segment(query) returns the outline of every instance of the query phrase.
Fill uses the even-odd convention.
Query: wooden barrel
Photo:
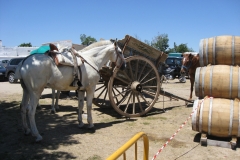
[[[240,65],[240,36],[235,36],[228,35],[224,36],[219,36],[203,39],[200,40],[199,48],[199,52],[200,60],[199,58],[200,64],[200,66],[205,66],[209,64],[216,65],[222,64],[223,65]]]
[[[218,65],[211,65],[213,66],[199,67],[196,69],[195,78],[195,95],[200,98],[202,98],[206,96],[209,96],[217,98],[230,98],[228,99],[240,98],[240,70],[238,66]]]
[[[194,102],[192,120],[192,130],[211,135],[219,137],[240,137],[240,104],[238,99],[234,100],[227,99],[213,98],[207,98],[203,100],[195,100]]]

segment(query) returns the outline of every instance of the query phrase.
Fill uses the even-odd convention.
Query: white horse
[[[70,66],[56,66],[52,59],[48,56],[43,54],[36,54],[28,57],[19,64],[16,70],[15,77],[19,79],[23,90],[22,105],[21,109],[22,121],[25,134],[33,133],[31,134],[36,137],[36,141],[41,141],[42,137],[39,133],[35,121],[35,114],[37,105],[42,92],[46,86],[61,91],[75,90],[79,87],[70,86],[74,79],[73,75],[74,71],[74,68]],[[85,63],[81,65],[82,77],[82,86],[78,95],[78,109],[79,107],[78,116],[79,126],[80,128],[84,126],[84,124],[82,121],[82,111],[84,103],[84,95],[86,90],[87,108],[87,121],[89,125],[88,128],[93,128],[94,126],[92,119],[92,101],[94,94],[95,89],[98,82],[100,78],[98,71],[105,64],[110,60],[111,62],[115,62],[117,68],[124,69],[126,65],[124,57],[120,48],[118,47],[116,41],[114,44],[106,45],[93,48],[87,51],[82,52],[81,55],[89,64]],[[27,114],[28,114],[30,126],[30,130],[27,124]]]
[[[60,93],[61,91],[60,92],[58,89],[56,94],[55,89],[52,89],[52,98],[51,113],[56,113],[56,110],[59,110],[58,102],[59,100]],[[92,48],[102,46],[111,44],[112,42],[108,40],[100,40],[102,41],[93,43],[90,45],[86,47],[81,50],[78,51],[79,55],[80,54],[85,51],[92,49]],[[69,47],[62,46],[58,45],[59,52],[71,61],[73,61],[73,58],[71,53],[69,53]],[[109,62],[110,61],[106,62],[109,63]],[[78,92],[76,91],[75,91],[76,93]],[[40,106],[39,103],[38,106]],[[55,99],[55,104],[54,102]]]

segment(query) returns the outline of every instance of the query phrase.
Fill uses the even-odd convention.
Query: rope
[[[199,108],[197,106],[191,113],[189,117],[187,119],[179,128],[169,139],[159,150],[153,157],[152,160],[156,159],[156,157],[157,157],[160,152],[161,154],[161,152],[167,145],[177,134],[184,126],[187,122],[192,116],[194,112]],[[204,99],[199,103],[201,104],[204,100]],[[200,106],[202,105],[197,105]]]

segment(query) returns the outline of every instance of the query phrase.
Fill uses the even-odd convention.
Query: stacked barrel
[[[200,67],[196,68],[195,79],[195,95],[200,98],[194,101],[194,108],[193,106],[194,113],[192,116],[192,129],[196,131],[210,135],[221,137],[240,137],[240,102],[239,104],[240,93],[240,36],[231,36],[228,35],[224,36],[220,36],[203,39],[200,41],[199,52],[199,57]],[[209,98],[204,98],[207,96]]]

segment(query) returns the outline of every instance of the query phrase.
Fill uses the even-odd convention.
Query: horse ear
[[[117,41],[114,41],[114,46],[117,47]]]

